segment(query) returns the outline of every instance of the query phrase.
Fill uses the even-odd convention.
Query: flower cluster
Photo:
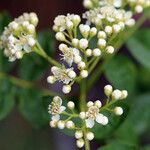
[[[150,1],[148,0],[84,0],[83,3],[84,7],[88,9],[94,9],[94,8],[106,5],[112,5],[117,8],[128,6],[130,7],[130,10],[134,11],[132,12],[140,13],[142,12],[144,8],[146,8],[150,6]]]
[[[69,93],[74,82],[82,78],[87,78],[92,67],[91,67],[94,62],[97,58],[101,58],[114,53],[115,52],[115,48],[112,41],[119,33],[126,29],[125,26],[132,27],[135,23],[134,19],[132,19],[132,13],[128,11],[128,12],[122,9],[117,9],[112,5],[105,5],[93,10],[88,11],[82,15],[85,20],[86,18],[86,23],[81,23],[81,18],[79,15],[71,14],[57,16],[54,21],[54,25],[53,28],[56,33],[56,39],[61,42],[59,46],[60,54],[61,58],[65,63],[61,67],[53,66],[51,70],[52,74],[47,79],[48,83],[52,84],[57,81],[62,81],[64,85],[63,84],[62,90],[65,94]],[[94,45],[90,44],[94,42]]]
[[[113,104],[115,103],[119,100],[124,99],[126,98],[128,94],[126,90],[121,91],[117,89],[115,90],[114,91],[111,85],[106,85],[104,88],[104,92],[108,98],[107,102],[103,107],[100,100],[97,100],[94,102],[91,101],[87,102],[86,111],[84,112],[82,111],[78,113],[77,114],[75,110],[75,106],[74,102],[70,101],[67,104],[67,108],[64,106],[62,106],[62,100],[60,97],[56,96],[54,97],[52,102],[51,103],[48,108],[48,111],[51,116],[50,126],[53,128],[59,127],[57,128],[62,129],[66,128],[75,131],[75,137],[77,140],[77,142],[76,143],[79,148],[83,147],[85,143],[84,139],[86,138],[87,139],[90,141],[94,139],[94,133],[93,133],[89,130],[94,127],[95,122],[96,122],[101,125],[106,126],[109,122],[108,117],[101,113],[101,110],[105,110],[115,114],[118,116],[122,115],[123,114],[123,110],[122,107],[118,106],[116,106],[112,109],[111,105],[109,104]],[[78,123],[74,120],[76,119],[80,119],[82,123]]]
[[[23,15],[15,19],[10,23],[9,23],[8,27],[5,27],[5,29],[1,37],[1,47],[4,48],[4,53],[8,58],[9,56],[9,61],[15,61],[16,59],[20,59],[22,58],[24,53],[28,53],[32,51],[32,49],[35,45],[36,44],[35,35],[35,29],[38,23],[38,19],[36,14],[34,13],[24,13]]]

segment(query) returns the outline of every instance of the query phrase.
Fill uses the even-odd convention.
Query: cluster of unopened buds
[[[130,10],[134,11],[132,12],[140,13],[142,12],[144,8],[146,8],[150,6],[150,1],[148,0],[84,0],[83,3],[84,7],[88,9],[93,9],[93,8],[102,6],[107,4],[115,6],[117,8],[128,6],[129,6]]]
[[[24,13],[23,15],[17,18],[13,21],[10,23],[9,23],[8,27],[5,27],[5,29],[1,37],[1,47],[4,48],[4,53],[8,58],[9,56],[9,61],[15,61],[16,59],[20,59],[23,57],[24,53],[28,53],[31,52],[36,43],[36,38],[35,40],[36,34],[35,29],[38,23],[38,19],[36,14],[34,13]]]
[[[66,128],[74,131],[75,137],[77,140],[76,145],[80,148],[84,146],[85,138],[89,140],[90,141],[94,139],[94,134],[89,130],[94,127],[95,123],[96,122],[102,126],[106,126],[109,122],[108,117],[101,113],[102,109],[103,110],[109,111],[119,116],[123,114],[123,110],[122,107],[118,106],[114,106],[114,108],[113,108],[109,106],[113,106],[109,104],[115,104],[118,100],[122,100],[126,98],[128,94],[126,90],[121,91],[117,89],[115,90],[114,91],[111,85],[106,85],[104,88],[104,92],[107,97],[107,101],[105,105],[103,107],[100,100],[96,100],[95,102],[89,101],[86,106],[85,112],[81,112],[77,113],[75,109],[75,105],[73,101],[69,101],[67,104],[67,107],[61,105],[63,101],[59,96],[55,96],[52,101],[48,108],[48,111],[51,116],[50,126],[53,128],[65,129]],[[76,122],[75,119],[80,119],[81,123]],[[86,131],[85,133],[83,132]]]
[[[68,94],[71,90],[73,83],[79,79],[87,78],[91,71],[91,67],[97,59],[103,58],[114,53],[116,49],[114,42],[115,40],[122,31],[126,30],[130,27],[134,26],[135,20],[132,18],[133,14],[131,11],[127,11],[123,9],[119,8],[114,8],[116,7],[107,3],[100,7],[90,10],[84,13],[82,18],[87,20],[85,24],[81,23],[81,18],[79,15],[71,14],[66,14],[68,16],[60,15],[55,18],[54,23],[53,29],[56,33],[56,39],[62,43],[59,45],[60,55],[62,58],[60,59],[64,61],[64,64],[61,66],[53,66],[51,69],[52,74],[47,79],[48,83],[54,84],[56,81],[60,81],[64,84],[62,88],[63,93]]]

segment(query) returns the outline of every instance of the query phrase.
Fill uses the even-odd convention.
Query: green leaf
[[[118,140],[114,141],[105,146],[99,148],[98,150],[140,150],[138,147],[131,145],[128,144]]]
[[[125,56],[119,55],[117,56],[116,56],[106,64],[104,71],[105,75],[108,80],[115,88],[124,89],[128,90],[129,94],[133,92],[135,88],[136,81],[136,77],[137,73],[135,65]]]
[[[143,147],[139,150],[150,150],[150,145],[147,146]]]
[[[121,106],[124,110],[124,111],[123,115],[119,116],[117,116],[113,113],[112,112],[108,112],[104,111],[104,113],[102,112],[104,114],[108,117],[109,121],[108,125],[104,126],[103,126],[99,124],[97,122],[92,130],[94,132],[96,140],[97,139],[102,139],[107,138],[112,136],[112,135],[124,121],[127,116],[129,108],[128,107],[126,104],[122,104],[122,102],[120,102],[116,103],[115,105],[113,105],[112,109],[116,106]]]
[[[0,120],[4,119],[11,111],[13,109],[15,102],[15,94],[16,90],[10,83],[7,79],[3,80],[1,78],[0,83]]]
[[[21,113],[34,127],[39,128],[43,126],[48,125],[49,121],[49,116],[47,108],[48,108],[48,105],[52,98],[50,97],[43,97],[41,92],[35,89],[25,90],[26,89],[22,89],[18,92],[20,93],[19,98],[19,109]]]
[[[127,43],[127,45],[129,49],[132,54],[139,62],[141,64],[149,69],[150,69],[150,41],[149,43],[150,35],[150,29],[141,29],[143,30],[139,30],[132,38],[131,37]]]

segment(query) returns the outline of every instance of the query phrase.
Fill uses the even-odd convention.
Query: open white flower
[[[54,121],[59,121],[60,119],[60,115],[64,110],[65,112],[66,107],[64,106],[62,106],[62,100],[59,96],[55,96],[53,99],[52,103],[49,105],[48,110],[49,114],[53,115],[52,116],[51,120],[52,119]]]
[[[70,67],[71,67],[75,57],[81,56],[80,55],[79,50],[75,48],[70,47],[68,48],[67,48],[63,50],[62,51],[63,54],[60,56],[63,56],[63,60],[65,60],[68,64]]]
[[[85,120],[87,129],[88,128],[92,128],[94,126],[95,122],[95,121],[100,124],[105,125],[108,123],[108,118],[102,114],[100,112],[100,107],[102,106],[98,105],[96,104],[98,103],[91,103],[91,105],[89,105],[88,111],[86,113],[86,119]]]
[[[60,68],[55,66],[54,65],[51,69],[51,70],[56,80],[61,81],[65,84],[69,84],[72,80],[73,82],[73,78],[69,77],[69,75],[68,75],[70,71],[73,71],[73,68],[70,68],[66,69],[64,65]]]

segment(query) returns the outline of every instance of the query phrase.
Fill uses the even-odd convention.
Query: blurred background
[[[3,77],[2,73],[7,73],[25,80],[32,81],[43,87],[52,89],[53,88],[46,84],[46,78],[49,73],[49,67],[43,59],[31,56],[32,60],[26,57],[20,62],[13,64],[6,63],[7,59],[1,53],[0,56],[0,102],[0,150],[52,150],[76,150],[75,139],[68,136],[55,129],[50,129],[48,123],[49,117],[46,113],[49,102],[49,97],[45,97],[44,105],[37,90],[22,90],[21,87],[17,88],[12,85],[5,79]],[[131,144],[129,145],[135,144],[146,148],[141,150],[150,150],[150,94],[150,22],[148,19],[143,26],[126,45],[124,45],[119,53],[107,66],[107,68],[101,78],[95,83],[95,87],[89,92],[93,94],[88,95],[88,100],[97,99],[102,95],[103,91],[102,87],[109,82],[113,84],[116,88],[127,89],[130,95],[128,101],[131,108],[127,119],[112,136],[111,134],[107,141],[111,141],[113,136]],[[61,14],[74,13],[81,14],[85,11],[82,5],[82,0],[20,0],[0,0],[0,22],[1,30],[9,20],[8,13],[13,18],[17,17],[24,12],[36,12],[39,18],[39,22],[38,31],[40,36],[39,39],[43,47],[47,48],[47,53],[53,56],[57,55],[53,50],[57,50],[54,38],[54,34],[50,31],[53,24],[53,21],[56,16]],[[96,150],[98,147],[107,143],[102,140],[99,142],[97,139],[94,143],[93,141],[91,150]],[[59,85],[55,85],[53,89],[55,90],[60,88]],[[17,93],[17,96],[12,94],[9,97],[9,93]],[[120,149],[114,148],[113,150],[122,150]],[[79,96],[78,95],[75,91],[75,96]],[[129,148],[125,148],[124,150],[129,150]],[[10,79],[10,82],[14,79]],[[133,148],[132,150],[137,150]],[[76,86],[74,90],[76,90]]]

